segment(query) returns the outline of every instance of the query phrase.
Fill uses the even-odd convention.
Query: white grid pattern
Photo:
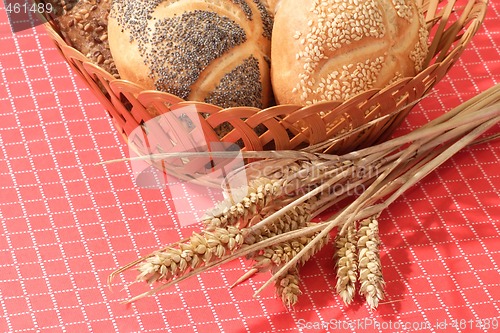
[[[304,294],[294,312],[287,312],[269,289],[256,299],[250,298],[268,276],[258,276],[233,289],[227,288],[245,269],[245,260],[239,260],[180,284],[157,296],[139,301],[128,307],[119,303],[138,291],[140,286],[133,285],[122,290],[133,278],[132,273],[117,279],[111,292],[104,283],[113,269],[165,244],[187,236],[195,227],[180,227],[173,209],[172,200],[165,191],[139,189],[134,184],[131,169],[127,163],[99,166],[94,163],[127,156],[128,151],[102,108],[57,53],[41,27],[12,35],[4,12],[0,12],[0,76],[0,100],[4,106],[0,113],[0,217],[2,224],[0,239],[0,332],[21,332],[312,332],[318,330],[300,329],[300,322],[352,321],[367,318],[381,322],[427,322],[433,324],[454,319],[486,319],[500,316],[500,241],[500,176],[496,168],[500,161],[499,141],[465,149],[407,193],[381,216],[382,258],[387,285],[387,301],[375,312],[370,312],[359,297],[351,308],[345,308],[334,294],[334,276],[331,259],[332,250],[329,246],[305,267],[302,276]],[[448,76],[436,88],[436,93],[422,102],[404,122],[398,133],[407,132],[497,83],[500,78],[500,17],[497,4],[491,3],[484,26]],[[481,329],[439,329],[435,327],[419,332],[477,332]],[[346,330],[354,332],[388,332],[381,328]]]

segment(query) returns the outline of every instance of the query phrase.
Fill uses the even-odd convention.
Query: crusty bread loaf
[[[124,79],[137,83],[147,89],[154,89],[171,93],[187,100],[208,102],[222,107],[249,106],[262,108],[268,106],[272,97],[272,89],[270,85],[270,53],[272,25],[272,17],[266,3],[259,0],[113,0],[108,30],[111,51],[120,75]]]
[[[67,43],[79,51],[95,64],[101,67],[109,73],[118,78],[119,76],[110,52],[108,40],[107,27],[108,16],[111,6],[111,0],[50,0],[55,12],[53,21],[57,24],[61,32]]]
[[[275,96],[279,104],[294,104],[307,105],[321,101],[344,100],[370,88],[381,88],[401,77],[413,76],[420,70],[427,51],[428,32],[425,27],[423,15],[414,0],[283,0],[275,16],[273,32],[271,77]]]

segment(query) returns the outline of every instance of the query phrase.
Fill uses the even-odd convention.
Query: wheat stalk
[[[321,150],[327,150],[331,142],[319,145],[318,150],[310,149],[306,152],[243,152],[249,156],[260,156],[266,160],[250,163],[244,167],[250,178],[260,180],[258,171],[266,165],[275,165],[274,173],[264,175],[266,185],[262,187],[263,197],[250,198],[252,193],[259,192],[259,186],[253,186],[245,203],[228,202],[207,217],[207,230],[194,238],[205,247],[214,230],[235,228],[232,249],[223,245],[219,251],[210,249],[211,257],[207,259],[190,244],[179,243],[167,249],[178,254],[186,250],[191,256],[182,267],[190,263],[189,268],[183,272],[177,271],[182,261],[176,262],[177,267],[161,264],[155,254],[151,254],[119,269],[111,277],[132,267],[145,265],[140,273],[141,279],[149,282],[163,281],[157,288],[131,299],[133,300],[158,292],[173,284],[234,259],[243,256],[257,257],[262,251],[305,237],[311,239],[304,244],[271,270],[274,274],[255,294],[274,282],[275,286],[282,286],[280,281],[309,258],[311,253],[320,246],[334,228],[340,226],[339,235],[351,234],[349,244],[353,244],[351,226],[359,220],[360,230],[356,244],[358,248],[360,292],[364,294],[370,306],[374,307],[383,296],[383,285],[376,244],[374,220],[368,218],[378,214],[389,206],[405,191],[460,150],[475,141],[483,133],[500,121],[500,86],[496,86],[411,133],[375,146],[356,151],[340,156],[324,155]],[[325,222],[308,223],[313,217],[349,195],[347,190],[361,185],[365,190],[352,202],[342,207]],[[340,283],[339,289],[346,301],[352,300],[352,282],[353,258],[349,254],[351,262],[344,261],[336,267],[347,266],[341,273],[338,269],[338,277],[345,277],[347,272],[348,279]],[[304,219],[294,222],[293,227],[284,227],[283,222],[300,216]],[[376,171],[372,174],[359,174],[359,169]],[[344,189],[338,194],[330,191],[339,185]],[[296,294],[292,288],[289,300],[291,304]],[[198,261],[194,265],[190,262],[196,257]],[[340,257],[347,255],[347,247],[345,253],[340,252]],[[240,169],[230,176],[238,176]],[[364,225],[367,218],[371,224]]]
[[[417,167],[409,168],[402,175],[396,176],[392,173],[400,171],[401,167],[406,168],[408,164],[406,159],[416,160],[418,153],[418,144],[411,145],[406,152],[385,171],[377,179],[363,194],[350,205],[345,208],[341,213],[326,224],[318,237],[322,237],[344,221],[348,223],[379,213],[398,198],[401,194],[443,163],[460,150],[472,142],[479,136],[500,121],[500,108],[495,104],[495,110],[491,110],[484,112],[495,116],[473,129],[457,141],[443,149],[437,149],[426,155],[420,157],[427,162],[422,164],[416,163]],[[295,264],[314,244],[316,240],[313,240],[293,259],[288,263],[261,287],[255,294],[256,295],[275,280],[289,268]],[[390,197],[380,204],[371,205],[375,201],[394,191]],[[468,130],[472,125],[463,125]],[[433,158],[424,158],[431,156]]]

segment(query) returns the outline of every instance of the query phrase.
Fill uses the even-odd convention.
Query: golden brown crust
[[[269,8],[271,12],[271,13],[275,14],[277,11],[279,7],[279,5],[282,0],[267,0],[267,3]]]
[[[113,60],[110,52],[107,31],[107,22],[112,0],[80,0],[76,1],[68,0],[49,0],[58,12],[54,19],[67,43],[79,51],[95,64],[99,66],[117,78],[119,77]]]
[[[111,12],[108,30],[111,50],[121,77],[134,82],[148,89],[154,89],[171,93],[187,100],[202,101],[225,107],[244,106],[267,107],[272,99],[272,92],[269,75],[270,37],[272,29],[272,18],[267,7],[259,0],[115,0]]]
[[[277,12],[273,30],[271,75],[275,96],[279,104],[296,104],[305,105],[327,100],[345,100],[354,95],[371,88],[380,88],[400,77],[414,76],[420,68],[427,49],[427,32],[424,27],[423,17],[412,0],[347,0],[343,1],[327,0],[283,0]]]

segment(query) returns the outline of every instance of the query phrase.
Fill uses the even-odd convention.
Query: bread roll
[[[268,6],[270,9],[271,13],[275,14],[278,9],[279,5],[279,3],[283,0],[267,0]]]
[[[270,53],[272,25],[272,17],[266,4],[260,0],[113,0],[108,30],[111,51],[121,77],[138,84],[147,89],[155,89],[173,94],[187,100],[208,102],[222,107],[251,106],[260,108],[268,106],[272,95],[270,84]]]
[[[60,30],[67,43],[79,51],[95,64],[99,66],[117,78],[119,77],[109,49],[107,30],[108,15],[111,7],[111,0],[49,0],[55,10],[54,21]]]
[[[422,13],[413,0],[282,0],[274,22],[272,48],[272,69],[271,76],[275,97],[279,104],[292,104],[307,105],[321,101],[344,100],[370,88],[381,88],[401,77],[413,76],[420,71],[428,49],[427,44],[428,34]]]

